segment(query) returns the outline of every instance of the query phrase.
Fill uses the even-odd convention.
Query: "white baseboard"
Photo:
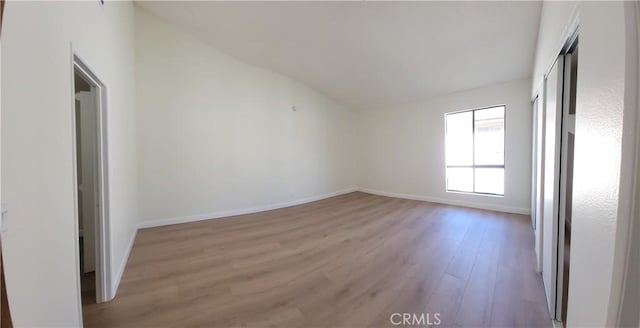
[[[162,219],[151,220],[139,223],[139,229],[146,228],[163,226],[184,223],[213,219],[249,214],[277,209],[294,206],[316,201],[349,193],[357,191],[356,187],[321,195],[309,197],[292,201],[244,209],[200,214],[196,215]]]
[[[519,208],[500,205],[454,200],[438,198],[432,197],[398,193],[388,192],[365,188],[358,188],[359,191],[371,194],[389,197],[399,198],[422,201],[444,204],[458,206],[490,210],[501,212],[510,213],[529,215],[531,210],[524,208]]]
[[[120,264],[120,266],[116,275],[112,280],[111,293],[109,300],[113,299],[116,296],[118,288],[125,270],[127,262],[131,252],[137,233],[137,229],[133,233],[131,237],[124,256]]]

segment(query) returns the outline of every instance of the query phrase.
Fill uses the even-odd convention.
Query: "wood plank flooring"
[[[395,327],[390,320],[392,313],[415,313],[436,324],[436,312],[442,327],[551,327],[541,277],[535,271],[534,240],[529,218],[524,216],[385,197],[356,192],[308,204],[255,214],[148,229],[139,231],[116,297],[109,303],[87,305],[84,309],[85,326],[123,327]]]

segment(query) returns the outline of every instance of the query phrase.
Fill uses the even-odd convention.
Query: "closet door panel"
[[[545,110],[544,175],[542,220],[543,232],[542,245],[543,263],[542,274],[550,312],[552,317],[556,317],[556,294],[557,272],[558,212],[560,160],[560,141],[562,105],[563,69],[564,57],[560,56],[552,68],[545,81]]]

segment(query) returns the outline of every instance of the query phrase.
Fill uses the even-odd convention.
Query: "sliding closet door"
[[[545,109],[543,104],[544,94],[539,94],[534,104],[534,142],[533,165],[535,169],[533,179],[533,195],[534,201],[532,205],[532,214],[534,218],[535,247],[537,258],[537,265],[538,271],[543,272],[543,256],[542,251],[544,222],[543,218],[544,192],[544,163],[545,121]]]
[[[564,60],[564,83],[563,96],[561,153],[560,168],[559,218],[558,227],[558,264],[556,317],[566,324],[566,315],[568,294],[571,236],[572,202],[575,134],[576,100],[578,50],[576,46],[572,51],[566,54]]]
[[[533,101],[532,108],[533,127],[532,132],[532,161],[531,200],[531,217],[532,225],[535,232],[537,226],[536,222],[537,218],[537,209],[536,205],[537,201],[537,177],[538,173],[537,152],[539,145],[537,141],[538,129],[539,123],[537,119],[538,104],[539,100],[537,96]],[[536,249],[537,247],[537,240],[536,242]]]
[[[543,223],[543,243],[542,247],[543,261],[542,274],[551,317],[556,318],[556,293],[557,271],[558,227],[558,209],[559,189],[560,155],[562,101],[563,75],[564,56],[560,56],[552,68],[545,81],[545,122],[544,179]]]

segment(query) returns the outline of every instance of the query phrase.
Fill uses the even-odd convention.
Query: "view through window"
[[[505,105],[493,107],[446,114],[445,118],[446,124],[446,163],[447,191],[466,192],[497,195],[504,195],[504,142],[505,120]]]

